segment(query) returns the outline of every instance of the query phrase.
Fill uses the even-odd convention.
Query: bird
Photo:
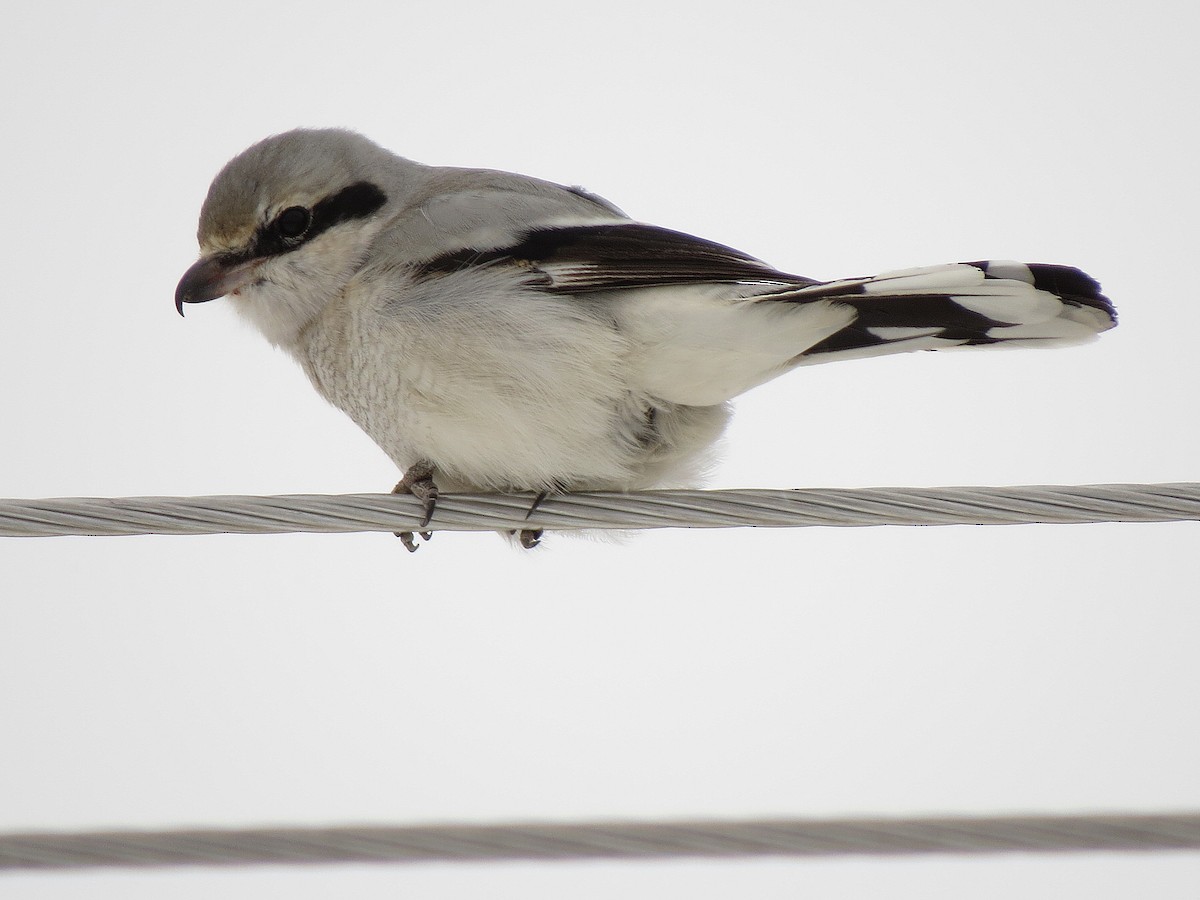
[[[201,255],[177,283],[175,309],[224,297],[275,346],[294,357],[319,393],[363,429],[404,473],[394,490],[419,497],[428,526],[440,491],[533,492],[537,497],[577,490],[625,491],[698,485],[713,463],[713,448],[730,418],[730,400],[770,379],[812,364],[951,347],[1052,346],[1084,342],[1116,325],[1116,312],[1096,280],[1075,267],[991,260],[935,265],[827,281],[791,274],[730,246],[633,219],[607,200],[582,188],[497,170],[430,166],[401,157],[351,129],[295,129],[262,139],[230,160],[215,177],[201,207],[197,237]],[[537,546],[542,532],[531,527],[517,534],[523,547]],[[418,547],[410,531],[397,533],[410,551]]]

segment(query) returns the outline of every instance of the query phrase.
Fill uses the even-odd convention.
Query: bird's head
[[[201,211],[198,233],[201,257],[183,276],[175,293],[176,308],[182,316],[184,303],[201,303],[224,296],[232,296],[241,310],[276,344],[288,345],[355,274],[384,221],[390,193],[397,193],[397,168],[408,163],[361,136],[347,130],[295,130],[260,141],[230,161],[214,179]]]

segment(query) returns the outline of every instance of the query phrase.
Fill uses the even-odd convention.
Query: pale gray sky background
[[[348,125],[421,162],[499,167],[589,187],[641,218],[743,248],[789,270],[825,278],[986,256],[1077,264],[1101,279],[1123,322],[1095,345],[1071,350],[924,354],[806,368],[743,397],[714,487],[858,486],[1200,480],[1197,379],[1197,6],[1192,3],[546,3],[348,3],[12,4],[0,35],[3,322],[0,332],[0,497],[385,491],[397,476],[386,457],[220,301],[176,317],[171,292],[195,254],[195,220],[210,179],[228,158],[262,136],[300,125]],[[388,535],[4,540],[0,543],[0,830],[265,824],[1193,809],[1200,806],[1200,682],[1197,526],[1189,525],[662,532],[615,544],[558,538],[528,555],[489,535],[441,535],[411,557]],[[52,875],[0,878],[0,894],[22,898],[465,897],[1194,898],[1200,890],[1200,854],[1154,856],[401,867]]]

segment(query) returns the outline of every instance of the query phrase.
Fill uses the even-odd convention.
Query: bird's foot
[[[393,488],[392,493],[407,493],[416,497],[422,504],[424,516],[420,524],[423,528],[430,522],[435,509],[439,493],[438,489],[432,477],[435,467],[429,460],[421,460],[408,468],[402,478]],[[414,552],[418,549],[413,532],[396,532],[395,534],[409,552]],[[427,541],[431,539],[433,533],[421,530],[420,535],[423,540]]]
[[[410,552],[415,552],[419,547],[415,540],[415,536],[414,532],[395,532],[394,535],[399,538],[404,547]],[[418,532],[419,536],[425,541],[429,541],[432,536],[432,532]]]

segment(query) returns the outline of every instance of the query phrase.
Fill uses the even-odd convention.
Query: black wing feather
[[[609,289],[705,283],[746,283],[803,286],[818,282],[801,276],[780,272],[762,261],[727,246],[668,229],[631,222],[530,230],[513,246],[484,250],[466,250],[445,254],[417,266],[417,278],[433,277],[480,265],[513,265],[541,276],[546,290],[567,294]]]

